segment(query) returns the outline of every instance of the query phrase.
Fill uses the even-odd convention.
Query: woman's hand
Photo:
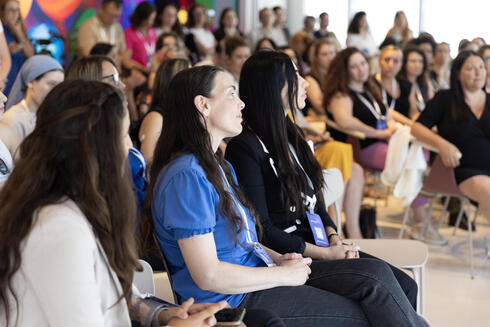
[[[308,139],[309,140],[313,141],[314,145],[326,142],[332,141],[333,139],[328,131],[324,133],[320,135],[313,136],[309,136]]]
[[[388,140],[393,134],[395,130],[391,128],[386,128],[388,129],[378,130],[377,129],[376,134],[375,138],[382,140]]]
[[[303,259],[303,257],[301,254],[295,253],[285,253],[287,254],[280,255],[277,259],[275,263],[279,266],[281,266],[284,262],[285,261],[290,260]]]
[[[439,148],[439,152],[444,165],[447,167],[453,168],[459,166],[460,162],[459,161],[462,155],[458,148],[452,144],[448,142],[444,142],[444,144]]]
[[[339,245],[335,244],[325,248],[326,254],[325,259],[329,260],[344,259],[348,259],[359,258],[358,247],[352,244],[352,245],[343,244]]]
[[[228,306],[228,304],[224,301],[217,303],[211,303],[193,304],[194,300],[190,298],[179,307],[171,308],[160,313],[159,320],[160,324],[164,325],[168,325],[172,327],[204,327],[213,326],[217,323],[214,315],[216,312]]]
[[[284,269],[284,273],[286,282],[285,281],[285,286],[296,286],[303,285],[307,281],[308,277],[311,273],[310,265],[313,259],[310,258],[301,258],[297,259],[284,260],[282,261],[280,267]]]

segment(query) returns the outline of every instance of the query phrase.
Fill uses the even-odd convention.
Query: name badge
[[[325,230],[323,223],[319,215],[314,213],[306,212],[309,223],[314,237],[315,243],[317,246],[328,247],[329,245],[328,239]]]
[[[376,129],[378,130],[382,130],[387,129],[387,121],[383,119],[378,119],[376,125]]]
[[[269,267],[275,266],[275,264],[271,257],[269,255],[265,250],[259,243],[255,243],[253,246],[253,251],[256,256],[257,256]]]

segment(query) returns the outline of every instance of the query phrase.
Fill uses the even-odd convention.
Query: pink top
[[[152,26],[148,30],[148,35],[145,37],[141,32],[136,30],[132,27],[127,27],[124,32],[126,43],[128,49],[132,50],[132,59],[146,67],[147,67],[148,62],[155,52],[155,46],[157,38],[156,31]]]

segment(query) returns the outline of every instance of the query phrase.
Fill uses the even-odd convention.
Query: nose
[[[243,110],[245,106],[244,102],[240,99],[239,100],[239,106],[240,110]]]

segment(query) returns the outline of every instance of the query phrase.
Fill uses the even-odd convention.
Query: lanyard
[[[151,43],[147,42],[147,41],[144,36],[140,31],[136,31],[136,34],[138,37],[142,42],[144,46],[147,56],[150,57],[154,54],[154,48]],[[148,33],[150,33],[149,31]]]
[[[378,120],[385,120],[385,116],[382,113],[378,103],[371,94],[367,91],[366,92],[372,103],[366,99],[363,95],[357,92],[355,92],[360,101],[366,106],[375,117]]]
[[[376,74],[376,77],[375,77],[379,83],[381,90],[382,95],[384,103],[391,109],[394,110],[395,108],[396,99],[393,96],[391,102],[388,106],[388,101],[387,92],[383,85],[382,86],[381,78],[379,74]],[[395,92],[396,86],[396,80],[394,77],[392,80],[392,92]]]
[[[224,182],[227,190],[230,194],[234,203],[238,210],[239,215],[240,215],[243,222],[244,222],[247,235],[246,234],[247,242],[247,243],[253,246],[254,246],[258,243],[253,241],[251,235],[247,217],[245,211],[242,206],[236,198],[236,197],[231,187],[221,166],[219,166],[221,175]]]
[[[314,190],[313,183],[301,164],[294,148],[289,142],[288,144],[289,148],[296,162],[300,168],[303,172],[307,179],[309,187]],[[302,192],[303,201],[306,206],[308,206],[308,210],[312,213],[314,213],[314,208],[316,204],[317,200],[315,193],[312,197],[306,195]],[[264,144],[260,138],[256,134],[256,136],[260,143],[262,147],[264,152],[269,155],[269,161],[274,172],[277,178],[279,177],[277,171],[275,167],[274,160],[270,157],[269,152]]]
[[[425,102],[422,94],[418,84],[416,82],[415,87],[415,95],[416,105],[419,112],[422,112],[425,108]]]

